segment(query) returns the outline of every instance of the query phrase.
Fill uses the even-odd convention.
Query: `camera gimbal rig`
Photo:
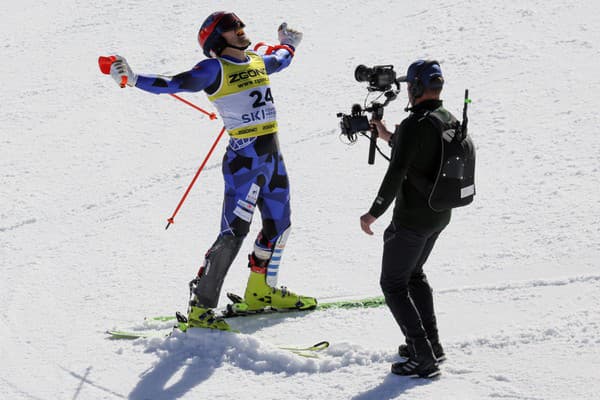
[[[355,77],[357,81],[369,81],[367,98],[371,92],[382,92],[385,97],[384,103],[380,103],[375,101],[371,102],[369,106],[362,106],[359,104],[353,104],[350,116],[339,112],[336,117],[342,118],[340,124],[341,130],[341,134],[347,137],[350,143],[354,143],[357,139],[359,133],[370,139],[370,144],[368,158],[368,164],[374,164],[375,154],[376,149],[384,158],[390,159],[383,154],[376,144],[377,136],[376,130],[370,124],[365,112],[371,113],[372,120],[380,120],[383,118],[384,108],[392,101],[396,99],[400,89],[400,84],[396,79],[396,75],[392,65],[378,66],[370,68],[360,64],[355,71]],[[371,132],[370,137],[366,134],[367,130]],[[396,85],[396,90],[392,89],[392,85]],[[366,105],[367,99],[364,100]]]

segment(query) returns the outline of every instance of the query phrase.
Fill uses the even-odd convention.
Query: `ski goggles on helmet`
[[[224,13],[221,17],[216,23],[215,31],[219,33],[240,29],[245,27],[245,25],[240,18],[233,13]]]

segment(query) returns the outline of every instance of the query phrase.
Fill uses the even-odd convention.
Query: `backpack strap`
[[[424,197],[428,199],[434,186],[434,183],[422,174],[410,168],[408,169],[407,176],[409,183],[419,191]],[[439,133],[440,140],[443,141],[442,134],[445,124],[439,116],[435,114],[435,110],[425,112],[418,120],[419,123],[425,120],[430,122]],[[443,161],[443,142],[441,142],[441,158]]]

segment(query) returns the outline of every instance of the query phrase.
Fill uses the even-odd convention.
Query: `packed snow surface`
[[[598,399],[600,390],[600,114],[600,7],[593,1],[526,0],[520,1],[265,1],[261,2],[125,1],[2,1],[1,48],[3,85],[0,113],[0,254],[2,273],[0,292],[0,399],[402,399]],[[434,290],[441,338],[448,356],[439,379],[431,381],[394,376],[388,371],[403,337],[386,308],[319,311],[238,319],[231,323],[244,333],[208,332],[133,340],[108,340],[105,330],[114,328],[131,330],[168,329],[170,322],[150,324],[143,317],[185,311],[189,284],[218,232],[223,189],[220,162],[227,141],[222,139],[169,230],[163,228],[219,131],[221,125],[169,96],[156,96],[131,88],[121,89],[97,68],[98,55],[125,55],[135,72],[173,74],[189,69],[203,58],[195,36],[206,15],[220,9],[236,11],[253,41],[275,42],[277,26],[284,21],[305,34],[290,68],[270,78],[278,110],[281,146],[291,180],[293,229],[284,254],[279,282],[296,292],[315,296],[321,300],[378,296],[382,234],[391,217],[391,209],[372,226],[377,233],[370,238],[359,229],[359,217],[371,206],[387,165],[379,156],[374,166],[367,165],[367,140],[348,146],[340,141],[336,112],[347,112],[367,95],[365,85],[354,80],[355,66],[393,64],[400,75],[412,61],[421,58],[438,59],[445,75],[444,104],[460,118],[464,88],[471,90],[470,131],[477,147],[477,195],[472,206],[456,210],[424,269]],[[246,258],[260,226],[258,217],[226,280],[220,305],[226,304],[225,292],[243,293],[247,277]],[[390,128],[405,118],[406,92],[404,87],[397,100],[386,108],[384,118]],[[332,342],[317,358],[301,357],[278,347],[310,345],[323,340]],[[213,112],[203,92],[181,96]]]

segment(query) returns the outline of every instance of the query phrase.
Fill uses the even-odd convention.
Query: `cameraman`
[[[379,138],[392,145],[391,160],[377,196],[369,211],[360,218],[362,231],[372,236],[371,225],[385,212],[395,198],[396,200],[392,221],[384,232],[384,245],[380,283],[386,302],[405,337],[406,343],[399,347],[399,354],[407,360],[392,364],[393,374],[431,378],[441,373],[437,364],[446,358],[439,339],[431,289],[423,271],[423,267],[439,235],[449,222],[451,211],[436,212],[430,209],[425,195],[411,177],[417,174],[433,182],[437,175],[441,154],[440,132],[426,117],[427,113],[437,110],[452,118],[451,114],[442,108],[440,97],[444,81],[439,63],[435,61],[418,60],[409,66],[406,77],[402,77],[397,80],[407,82],[411,114],[397,126],[394,133],[390,132],[381,121],[371,120]]]

